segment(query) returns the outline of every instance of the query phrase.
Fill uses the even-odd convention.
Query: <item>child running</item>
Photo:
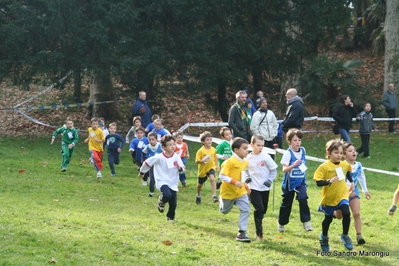
[[[163,213],[165,208],[165,204],[169,202],[169,208],[167,214],[167,221],[174,221],[177,204],[177,196],[179,177],[179,172],[185,171],[185,167],[179,156],[175,152],[175,140],[171,135],[167,135],[161,138],[161,143],[163,152],[147,159],[146,159],[140,169],[140,176],[143,177],[145,172],[148,172],[153,166],[154,168],[155,182],[156,186],[162,193],[158,200],[158,211]]]
[[[126,144],[130,144],[132,140],[136,137],[136,128],[140,127],[141,125],[141,117],[139,116],[135,116],[132,121],[133,123],[133,125],[128,132],[126,136]]]
[[[232,140],[232,133],[230,128],[228,127],[222,127],[219,132],[220,137],[224,140],[216,147],[216,155],[218,160],[219,166],[220,168],[222,164],[225,160],[226,160],[232,156],[231,144]],[[219,178],[217,180],[216,188],[219,189],[221,185],[221,182]]]
[[[252,135],[251,141],[252,153],[247,156],[248,166],[248,171],[250,179],[247,181],[250,188],[251,189],[250,200],[254,208],[254,217],[257,239],[259,240],[263,240],[263,228],[262,224],[264,216],[267,212],[270,188],[277,175],[277,170],[278,166],[267,152],[263,151],[264,145],[264,140],[263,136],[259,134]]]
[[[196,156],[196,162],[198,165],[198,180],[197,187],[196,204],[201,204],[201,193],[202,187],[205,182],[209,178],[211,185],[212,195],[212,199],[214,203],[219,201],[216,195],[216,190],[215,169],[219,172],[219,168],[216,155],[216,149],[212,145],[212,135],[209,131],[205,131],[200,135],[200,139],[203,146],[197,151]]]
[[[190,157],[187,143],[183,141],[183,132],[179,131],[178,131],[174,133],[174,136],[176,140],[175,152],[181,157],[182,162],[186,165],[187,160]],[[179,177],[181,183],[184,189],[187,186],[186,181],[186,175],[185,173],[181,173]]]
[[[282,203],[280,207],[278,222],[278,232],[285,232],[285,225],[289,223],[289,219],[295,194],[299,205],[300,219],[306,231],[312,231],[313,229],[310,222],[310,212],[307,199],[308,199],[307,191],[306,172],[307,171],[305,154],[306,155],[305,148],[301,146],[302,132],[296,128],[288,130],[286,134],[286,139],[289,146],[288,150],[284,154],[281,161],[283,168],[284,175],[282,183]]]
[[[142,165],[144,158],[143,151],[145,148],[149,143],[148,139],[144,135],[144,128],[140,126],[141,127],[136,128],[136,133],[137,137],[133,139],[130,145],[129,152],[131,153],[135,152],[135,159],[138,171]],[[143,179],[142,184],[143,186],[147,186],[147,178]]]
[[[88,143],[90,154],[91,152],[91,161],[92,161],[97,172],[97,178],[101,178],[102,176],[101,171],[103,167],[102,161],[103,151],[103,143],[105,139],[103,131],[99,126],[99,122],[98,118],[94,117],[91,120],[91,125],[93,126],[88,129],[88,137],[84,140],[86,141],[83,142]]]
[[[349,163],[341,160],[343,156],[345,147],[343,141],[336,139],[327,141],[326,148],[326,153],[328,160],[320,165],[314,173],[314,179],[316,182],[317,186],[322,187],[321,195],[322,197],[319,210],[324,213],[324,219],[322,222],[322,231],[320,234],[320,246],[323,251],[329,251],[329,240],[328,233],[330,225],[333,219],[334,210],[340,210],[342,214],[342,233],[340,238],[346,249],[351,250],[353,249],[352,241],[348,235],[350,223],[349,198],[349,191],[354,191],[354,183],[350,173],[352,169]],[[346,184],[346,178],[351,184],[350,189],[349,190]]]
[[[116,123],[113,123],[109,124],[109,133],[105,138],[105,145],[108,146],[107,152],[108,156],[108,161],[110,168],[112,177],[116,176],[115,167],[115,165],[118,165],[120,161],[119,159],[120,153],[125,143],[125,141],[122,136],[116,133],[117,128]]]
[[[50,145],[51,144],[52,145],[57,135],[61,134],[62,136],[61,149],[62,158],[61,171],[64,172],[68,169],[67,168],[68,164],[70,163],[71,157],[74,151],[74,148],[78,142],[79,138],[78,131],[73,127],[74,123],[72,119],[68,117],[66,120],[66,124],[63,126],[54,131]]]
[[[222,182],[220,194],[220,204],[219,209],[221,213],[225,214],[229,213],[235,204],[240,211],[238,231],[236,238],[237,241],[244,242],[250,242],[251,240],[246,234],[250,213],[250,206],[247,193],[251,192],[250,188],[242,180],[242,171],[247,170],[248,163],[246,159],[245,159],[248,153],[248,141],[242,138],[238,137],[233,140],[232,144],[233,156],[231,157],[222,164],[222,168],[220,172],[220,178]]]
[[[152,132],[148,133],[148,139],[149,143],[142,152],[146,155],[146,159],[147,159],[163,152],[162,151],[161,145],[157,140],[157,136],[155,132]],[[150,197],[154,197],[155,185],[154,170],[152,166],[149,171],[145,174],[149,173],[150,182],[149,187],[149,191],[150,191],[148,195]],[[143,179],[145,176],[144,174]]]
[[[351,174],[354,184],[355,189],[349,196],[349,202],[351,211],[353,215],[356,232],[356,237],[358,245],[361,245],[366,243],[361,233],[362,225],[360,214],[360,195],[358,187],[359,182],[365,195],[368,201],[371,197],[368,191],[366,182],[366,178],[364,173],[363,168],[361,163],[356,161],[357,153],[353,143],[345,143],[345,160],[350,164],[352,169]],[[342,218],[341,212],[338,209],[335,213],[336,218]],[[349,188],[351,183],[347,182]]]

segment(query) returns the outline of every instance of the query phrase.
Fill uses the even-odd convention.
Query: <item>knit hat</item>
[[[267,101],[266,98],[262,97],[261,96],[258,100],[257,98],[256,104],[259,108],[260,106],[263,101]]]

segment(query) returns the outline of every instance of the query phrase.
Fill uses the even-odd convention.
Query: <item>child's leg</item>
[[[149,175],[150,179],[149,189],[150,193],[152,193],[153,195],[155,188],[155,182],[154,173],[154,169],[152,166],[149,171]]]
[[[74,147],[73,146],[70,150],[69,148],[69,154],[68,161],[68,165],[70,162],[71,158],[74,151]]]
[[[342,213],[342,227],[343,235],[348,235],[350,224],[350,214],[349,205],[344,204],[339,207]]]
[[[300,219],[302,223],[304,223],[310,221],[311,217],[310,216],[310,212],[307,199],[308,199],[307,191],[305,182],[302,185],[297,188],[297,193],[296,199],[298,200],[299,204]]]
[[[120,163],[120,153],[116,150],[114,150],[113,153],[114,157],[113,155],[114,159],[114,164],[117,165]]]
[[[94,163],[94,168],[95,166],[96,171],[101,171],[103,167],[102,160],[102,152],[98,151],[92,150],[92,154]]]
[[[169,200],[169,207],[167,215],[169,221],[170,220],[174,220],[175,218],[175,213],[177,206],[177,192],[173,190],[170,190],[171,194],[171,198]]]
[[[132,151],[131,153],[132,161],[133,159],[133,164],[136,164],[136,151]]]
[[[111,174],[115,174],[114,161],[114,156],[112,155],[114,155],[112,150],[108,150],[108,160],[111,172]]]
[[[61,169],[66,169],[68,165],[69,157],[70,157],[69,154],[69,150],[68,145],[64,144],[61,145],[62,153],[62,160]]]
[[[366,135],[361,135],[362,139],[362,145],[364,152],[363,156],[365,157],[369,157],[369,148],[370,134]]]
[[[396,210],[399,199],[399,184],[398,187],[394,193],[393,198],[392,205],[389,210],[388,213],[389,215],[393,215]]]
[[[360,203],[359,198],[355,197],[350,201],[350,207],[352,211],[352,214],[354,219],[354,223],[356,231],[357,234],[361,234],[361,230],[362,224],[361,226],[360,208]]]
[[[235,200],[233,200],[221,199],[220,202],[219,207],[219,211],[224,214],[226,214],[230,212],[235,202]]]
[[[201,192],[203,184],[206,182],[207,178],[208,177],[201,178],[203,177],[198,177],[198,180],[196,188],[197,190],[197,197],[201,197]]]
[[[280,207],[279,216],[278,221],[280,225],[285,225],[289,223],[289,219],[292,207],[292,205],[295,193],[294,191],[284,191],[283,189],[283,193],[282,197],[283,197],[281,206]]]
[[[264,216],[265,212],[266,213],[269,195],[269,191],[260,191],[252,190],[250,196],[249,194],[250,200],[255,210],[254,211],[254,220],[256,231],[256,235],[259,236],[263,235],[263,228],[262,224]]]
[[[179,179],[182,185],[182,186],[186,186],[186,177],[185,173],[180,173],[179,175]]]
[[[244,195],[240,197],[235,200],[236,205],[240,211],[239,224],[239,232],[241,233],[245,233],[247,229],[249,219],[250,215],[250,206],[248,196],[246,193],[245,195]]]
[[[324,236],[328,236],[329,227],[333,219],[333,216],[331,215],[326,215],[326,213],[322,222],[322,233]]]
[[[216,174],[212,173],[210,175],[209,173],[209,178],[211,186],[212,194],[212,196],[215,196],[216,194],[216,184],[215,175]]]
[[[364,152],[364,149],[363,136],[364,135],[360,134],[361,140],[361,144],[360,148],[356,149],[356,151],[359,155],[360,154]]]

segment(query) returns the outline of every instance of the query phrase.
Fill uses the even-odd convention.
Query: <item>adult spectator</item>
[[[257,104],[261,107],[254,113],[250,127],[252,134],[259,134],[263,136],[264,140],[264,146],[273,149],[273,145],[275,142],[275,137],[277,136],[278,128],[278,124],[275,115],[272,111],[267,108],[267,100],[262,97],[257,100]]]
[[[151,117],[152,115],[151,110],[148,105],[146,99],[146,92],[142,91],[140,91],[137,99],[134,105],[133,105],[131,113],[132,113],[132,117],[139,116],[141,117],[141,126],[145,128],[147,127],[147,125],[151,123]]]
[[[304,119],[304,111],[303,102],[302,98],[297,95],[297,91],[295,88],[292,88],[288,89],[285,96],[286,96],[288,106],[286,112],[286,116],[282,123],[282,128],[285,133],[290,129],[293,128],[301,129]]]
[[[397,101],[396,95],[394,91],[394,83],[393,85],[392,83],[388,85],[388,90],[385,91],[382,98],[382,105],[385,107],[388,118],[394,118],[396,117]],[[390,120],[389,122],[388,131],[393,134],[397,134],[396,133],[394,128],[395,120]]]
[[[232,129],[234,137],[241,137],[249,141],[250,141],[251,137],[249,118],[248,116],[246,104],[247,98],[247,93],[244,91],[238,91],[236,94],[236,103],[230,108],[229,112],[229,116],[228,120],[229,126]]]
[[[350,129],[352,125],[352,118],[353,118],[357,117],[357,113],[352,102],[351,101],[350,97],[347,95],[342,95],[340,99],[341,103],[334,111],[332,115],[333,119],[335,120],[338,125],[339,134],[341,135],[341,139],[342,139],[347,142],[351,142],[351,140],[349,134]]]

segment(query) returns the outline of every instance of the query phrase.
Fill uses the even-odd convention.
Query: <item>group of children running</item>
[[[215,149],[212,145],[212,133],[205,131],[200,136],[202,146],[196,153],[195,161],[198,167],[195,204],[201,204],[201,192],[204,184],[209,177],[212,193],[212,202],[219,203],[219,211],[224,214],[229,213],[235,204],[240,212],[236,241],[247,242],[252,241],[246,234],[250,215],[250,203],[254,209],[253,214],[257,239],[263,240],[263,219],[267,211],[270,189],[276,178],[278,166],[275,161],[265,150],[263,137],[257,133],[252,137],[251,143],[241,138],[232,139],[231,130],[227,127],[221,127],[220,136],[223,140]],[[149,178],[149,196],[154,197],[155,187],[162,192],[158,199],[157,208],[162,214],[165,210],[165,203],[169,205],[167,219],[173,222],[176,213],[178,184],[179,180],[184,188],[186,186],[185,165],[189,155],[188,146],[183,140],[183,132],[177,132],[172,136],[162,125],[162,120],[155,116],[152,125],[144,129],[140,124],[140,118],[133,118],[133,125],[125,140],[116,132],[116,123],[111,123],[107,131],[103,119],[92,118],[86,141],[89,147],[92,162],[97,172],[97,178],[101,178],[102,160],[104,146],[108,146],[108,161],[111,171],[111,176],[116,176],[115,165],[119,164],[119,155],[125,143],[129,145],[129,150],[145,186]],[[360,184],[367,200],[370,198],[362,165],[356,161],[357,153],[353,144],[334,139],[327,142],[326,147],[327,161],[321,164],[314,173],[313,179],[322,190],[319,211],[324,213],[320,238],[320,246],[323,251],[329,251],[329,227],[334,218],[342,219],[342,233],[340,238],[346,249],[353,250],[353,245],[349,236],[350,210],[352,211],[356,232],[356,240],[359,245],[366,243],[361,233],[360,205],[359,201],[360,197],[358,186]],[[278,213],[278,232],[285,232],[290,216],[294,198],[299,202],[300,219],[306,231],[313,231],[308,203],[305,148],[301,146],[302,132],[297,129],[291,129],[285,134],[289,147],[280,161],[284,175],[282,183],[282,202]],[[51,145],[58,134],[62,134],[62,160],[61,171],[65,172],[76,144],[79,139],[78,132],[73,126],[73,120],[68,118],[65,125],[53,133]],[[399,186],[388,214],[393,215],[399,198]],[[250,145],[253,152],[248,154]],[[220,193],[217,197],[217,191],[220,187]]]

